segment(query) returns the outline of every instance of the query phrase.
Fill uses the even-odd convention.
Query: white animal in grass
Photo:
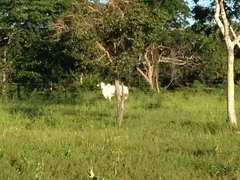
[[[105,98],[111,100],[111,99],[115,94],[116,89],[115,86],[108,83],[109,84],[105,84],[104,82],[102,82],[96,86],[101,87],[102,93]],[[123,86],[123,90],[125,98],[126,99],[128,98],[129,92],[129,88],[127,86]],[[122,94],[122,86],[120,86],[120,94]]]

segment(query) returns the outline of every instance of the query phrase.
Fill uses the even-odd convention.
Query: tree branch
[[[150,83],[148,76],[145,74],[144,73],[139,67],[137,67],[137,71],[144,77],[146,81]]]
[[[237,36],[235,32],[232,27],[231,25],[230,28],[230,29],[233,35],[234,39],[233,43],[234,41],[234,44],[238,45],[239,49],[240,47],[240,35]]]
[[[229,34],[229,21],[228,21],[224,7],[224,0],[220,0],[218,1],[220,5],[220,10],[222,18],[222,19],[224,26],[225,38],[228,38],[226,39],[231,40]]]
[[[221,22],[219,15],[220,17],[220,9],[219,0],[215,0],[216,5],[215,12],[215,16],[214,14],[215,18],[215,19],[223,35],[224,35],[225,31],[224,32],[224,27],[222,21]]]
[[[158,62],[170,63],[176,65],[180,65],[181,66],[187,64],[188,61],[184,61],[180,59],[174,58],[162,57],[161,60],[160,58]]]
[[[108,60],[109,60],[110,63],[112,63],[112,61],[111,57],[109,53],[104,47],[101,43],[97,42],[96,44],[97,48],[98,48],[106,55]]]

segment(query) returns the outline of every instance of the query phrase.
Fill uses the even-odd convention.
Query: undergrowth
[[[0,105],[0,142],[0,179],[89,179],[88,171],[89,167],[99,179],[109,179],[113,180],[122,179],[222,179],[240,179],[240,141],[239,134],[231,132],[226,120],[226,112],[225,93],[219,90],[203,91],[197,91],[184,90],[172,92],[146,93],[135,90],[125,102],[124,123],[122,128],[116,128],[115,123],[115,116],[116,112],[115,99],[108,101],[102,97],[100,92],[85,92],[73,99],[58,99],[58,101],[33,97],[26,100],[5,102]]]

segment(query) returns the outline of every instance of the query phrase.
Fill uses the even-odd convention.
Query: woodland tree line
[[[214,2],[208,7],[204,7],[195,2],[195,6],[190,8],[184,0],[110,0],[105,4],[98,1],[78,0],[1,0],[0,5],[0,50],[1,86],[2,96],[15,97],[20,98],[24,95],[28,95],[34,91],[44,92],[48,93],[54,91],[71,91],[80,85],[88,89],[94,89],[98,82],[103,81],[114,83],[114,78],[131,87],[146,88],[159,90],[159,87],[172,88],[183,86],[190,86],[196,81],[206,85],[215,86],[220,85],[226,82],[227,69],[227,52],[223,36],[214,19]],[[235,29],[239,26],[236,20],[240,11],[236,0],[228,4],[230,9],[227,14]],[[239,50],[235,49],[235,82],[237,83],[240,77]],[[194,24],[189,24],[190,16],[194,20]]]

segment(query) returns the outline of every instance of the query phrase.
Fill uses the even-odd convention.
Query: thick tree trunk
[[[232,127],[237,128],[237,120],[235,108],[234,85],[234,49],[232,48],[228,48],[228,63],[227,86],[227,109],[228,119],[230,122],[232,126]]]
[[[117,72],[115,72],[115,79],[116,95],[116,99],[117,109],[117,113],[116,122],[118,127],[121,127],[122,125],[124,110],[124,97],[123,84],[120,88],[119,73]],[[119,89],[122,88],[122,90]]]

